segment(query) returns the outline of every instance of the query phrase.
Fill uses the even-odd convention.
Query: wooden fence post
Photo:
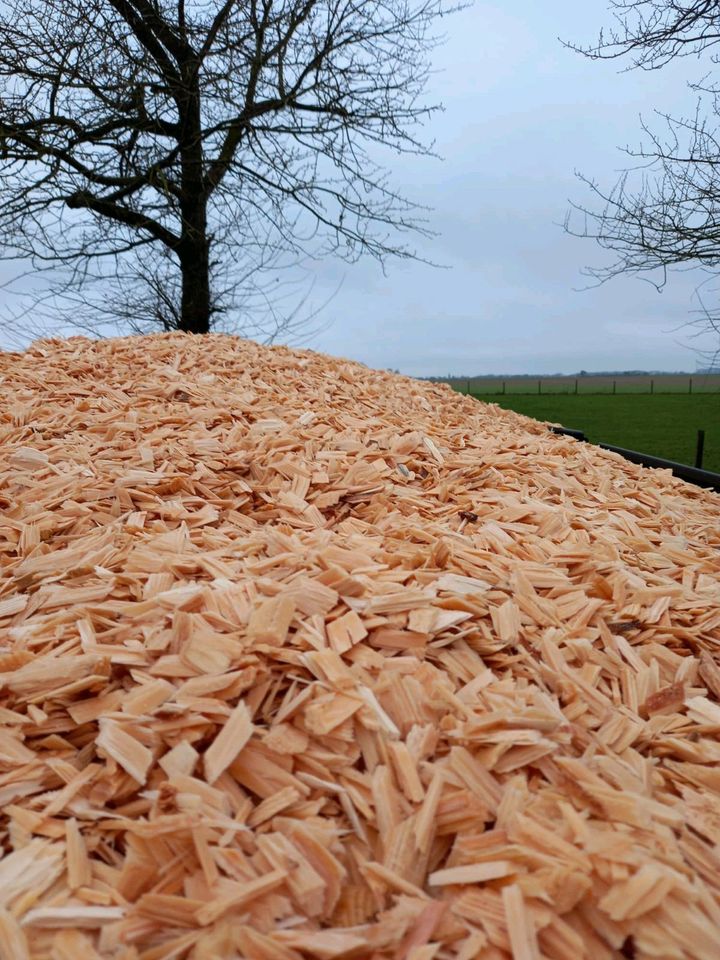
[[[655,380],[651,379],[650,384],[650,394],[653,394],[654,392],[654,381]]]

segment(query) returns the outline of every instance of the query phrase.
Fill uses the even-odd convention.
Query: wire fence
[[[720,375],[710,374],[693,375],[666,375],[648,376],[632,375],[611,377],[597,376],[562,377],[517,377],[513,378],[481,377],[470,378],[464,377],[432,378],[434,382],[445,382],[459,392],[485,396],[524,395],[675,394],[720,393]]]

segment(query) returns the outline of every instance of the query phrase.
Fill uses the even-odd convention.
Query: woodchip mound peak
[[[168,334],[148,338],[40,340],[24,354],[0,354],[0,960],[613,960],[718,960],[720,948],[720,497],[572,439],[552,435],[543,424],[428,384],[306,351],[263,347],[235,337]]]

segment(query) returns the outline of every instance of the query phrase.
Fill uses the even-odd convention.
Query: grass
[[[477,399],[493,403],[540,420],[546,420],[583,431],[591,442],[603,442],[688,464],[694,464],[698,429],[705,429],[704,469],[720,473],[720,394],[690,395],[608,395],[501,396],[472,393]]]

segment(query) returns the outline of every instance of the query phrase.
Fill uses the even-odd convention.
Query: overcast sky
[[[688,59],[659,72],[621,72],[623,63],[592,62],[564,48],[557,38],[590,43],[611,20],[606,0],[494,0],[477,0],[473,7],[446,21],[448,41],[434,59],[441,72],[433,78],[429,97],[444,101],[445,113],[436,117],[434,132],[443,161],[412,159],[403,162],[401,180],[408,194],[434,207],[431,224],[442,236],[420,246],[423,254],[450,267],[440,271],[422,264],[390,263],[387,276],[371,261],[350,267],[327,264],[319,273],[318,286],[329,291],[342,275],[343,288],[326,311],[334,324],[312,343],[317,349],[418,375],[488,372],[572,372],[581,369],[695,369],[697,344],[681,326],[699,305],[692,298],[699,277],[676,274],[662,294],[642,280],[623,278],[583,292],[582,268],[607,256],[591,241],[568,237],[561,227],[570,200],[589,200],[587,189],[573,176],[576,169],[610,187],[626,160],[617,146],[640,143],[640,114],[651,120],[655,108],[683,113],[696,102],[684,84],[704,72],[701,64]]]
[[[417,375],[533,372],[546,373],[606,369],[695,369],[699,345],[682,326],[699,306],[692,296],[699,277],[676,273],[662,294],[642,280],[623,278],[583,292],[582,268],[607,256],[591,241],[569,237],[561,228],[570,200],[589,201],[587,189],[573,176],[576,169],[610,187],[627,160],[617,147],[640,142],[640,114],[651,120],[655,107],[681,114],[695,105],[685,81],[700,77],[704,67],[689,58],[658,72],[621,72],[622,62],[592,62],[564,48],[558,37],[588,44],[611,22],[607,0],[477,0],[472,7],[446,20],[447,43],[436,52],[428,102],[443,101],[446,112],[436,115],[431,131],[443,160],[425,158],[393,159],[395,179],[408,196],[432,207],[429,224],[440,236],[419,244],[420,254],[445,266],[439,270],[421,263],[390,262],[386,276],[372,260],[350,266],[331,260],[316,266],[314,300],[318,304],[343,283],[322,317],[331,325],[310,344],[316,349]]]

